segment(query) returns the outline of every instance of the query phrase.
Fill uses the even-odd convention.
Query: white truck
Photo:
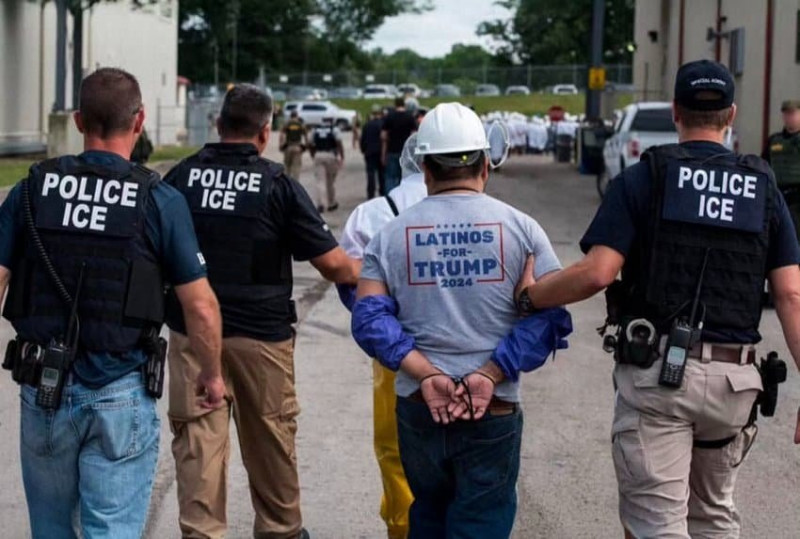
[[[627,168],[639,162],[641,155],[649,148],[653,146],[678,142],[678,135],[672,119],[672,105],[668,102],[641,102],[625,107],[615,123],[613,135],[606,140],[603,151],[604,169],[597,177],[597,188],[601,197],[604,195],[608,182]],[[738,150],[735,135],[731,129],[725,139],[725,146],[732,151]]]
[[[284,107],[284,120],[288,121],[292,112],[297,111],[299,117],[307,127],[320,126],[325,118],[333,118],[334,124],[340,129],[344,131],[352,129],[356,121],[357,112],[353,110],[341,109],[333,103],[325,101],[303,101],[299,102],[287,102]]]
[[[603,150],[604,170],[597,176],[597,186],[599,194],[603,196],[609,181],[631,165],[638,163],[643,152],[652,146],[678,142],[678,136],[672,118],[671,102],[642,102],[627,106],[615,122],[613,135],[606,142]]]

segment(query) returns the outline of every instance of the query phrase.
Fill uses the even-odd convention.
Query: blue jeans
[[[510,536],[517,508],[516,483],[519,471],[523,418],[520,410],[508,415],[494,417],[488,415],[476,422],[461,421],[444,427],[433,422],[427,404],[397,397],[398,434],[401,459],[410,487],[415,499],[409,512],[410,528],[408,539],[502,539]]]
[[[386,164],[384,172],[385,180],[385,194],[387,194],[401,183],[402,171],[400,164],[400,154],[387,153],[386,158]]]
[[[36,405],[36,389],[29,386],[21,387],[21,455],[23,478],[33,539],[73,539],[77,537],[73,526],[79,526],[85,539],[140,539],[144,529],[157,462],[160,425],[154,399],[147,395],[140,373],[136,372],[125,376],[97,390],[87,388],[77,382],[69,383],[64,389],[61,407],[56,411],[46,411]]]

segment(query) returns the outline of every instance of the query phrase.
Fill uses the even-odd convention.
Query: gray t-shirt
[[[415,338],[418,349],[437,367],[450,376],[465,376],[485,363],[501,340],[509,333],[517,319],[513,291],[522,274],[527,255],[531,253],[536,257],[534,275],[538,278],[561,267],[545,232],[531,217],[485,194],[453,194],[431,196],[405,211],[376,235],[366,248],[361,277],[386,283],[389,293],[399,304],[398,319],[405,331]],[[418,390],[418,383],[401,370],[397,375],[396,390],[398,395],[407,396]],[[494,390],[497,397],[514,402],[519,402],[519,384],[505,381]]]

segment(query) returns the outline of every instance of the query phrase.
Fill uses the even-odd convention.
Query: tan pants
[[[284,150],[284,167],[285,165],[287,175],[292,179],[299,180],[301,171],[303,150],[301,145],[297,144],[291,144]]]
[[[740,532],[740,518],[733,502],[733,492],[739,465],[753,441],[755,427],[742,428],[747,424],[754,401],[761,387],[760,376],[754,366],[705,361],[690,359],[687,364],[683,386],[674,390],[659,386],[660,360],[647,370],[629,365],[617,365],[614,374],[617,391],[612,434],[612,450],[619,488],[619,507],[622,524],[635,538],[736,538]],[[721,440],[736,435],[734,441],[722,448],[710,449],[694,447],[694,441]]]
[[[184,538],[218,539],[224,536],[226,529],[226,482],[230,447],[229,426],[231,411],[237,427],[243,461],[248,474],[252,504],[255,510],[254,537],[266,539],[296,538],[302,527],[295,446],[296,420],[299,410],[294,385],[293,340],[273,343],[238,337],[224,339],[222,361],[228,396],[222,408],[211,411],[199,407],[199,398],[195,396],[195,380],[200,368],[185,336],[172,331],[169,350],[169,415],[173,436],[172,450],[176,463],[181,532]]]
[[[322,153],[317,153],[314,160],[314,168],[316,181],[315,202],[317,206],[328,208],[336,203],[335,181],[339,170],[339,164],[336,157],[333,153],[326,152]]]

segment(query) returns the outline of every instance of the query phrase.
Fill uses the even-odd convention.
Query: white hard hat
[[[419,156],[441,154],[449,154],[463,152],[475,152],[481,150],[487,150],[489,146],[483,124],[475,112],[459,103],[443,103],[438,105],[425,116],[419,127],[415,155]]]

